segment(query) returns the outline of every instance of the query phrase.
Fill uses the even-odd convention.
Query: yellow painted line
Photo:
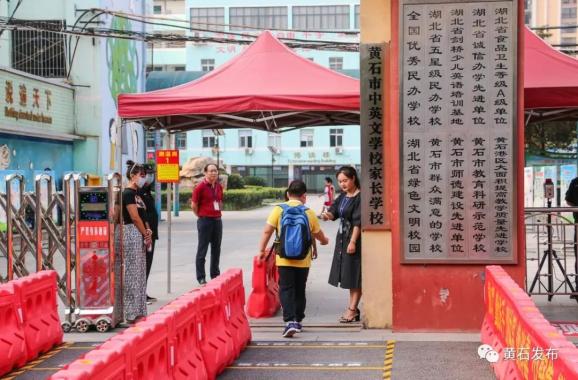
[[[384,367],[335,367],[325,366],[321,367],[315,366],[228,366],[227,369],[235,370],[239,369],[246,370],[254,370],[258,369],[265,370],[307,370],[330,371],[356,371],[371,370],[382,371]]]
[[[341,345],[301,345],[303,346],[297,345],[288,345],[284,346],[276,345],[275,346],[271,345],[250,345],[246,348],[284,348],[282,349],[289,348],[297,348],[301,349],[306,348],[326,348],[330,349],[339,348],[345,349],[362,348],[385,348],[388,346],[382,345],[351,345],[347,346]]]
[[[45,353],[36,359],[28,363],[24,366],[19,368],[13,372],[9,373],[7,377],[1,378],[4,380],[12,380],[19,375],[23,374],[27,371],[33,371],[37,365],[38,365],[54,356],[63,350],[71,346],[72,343],[65,342],[58,346],[57,346],[50,351]],[[56,369],[60,371],[60,368]]]
[[[30,371],[59,371],[63,369],[60,367],[53,367],[55,368],[49,367],[33,367],[35,368],[31,368]]]
[[[387,348],[384,357],[383,379],[386,380],[390,380],[391,378],[391,373],[393,365],[393,360],[395,345],[395,341],[388,341],[386,347],[387,345]]]

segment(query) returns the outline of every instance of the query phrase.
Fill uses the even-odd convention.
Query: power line
[[[234,36],[250,39],[252,40],[256,38],[256,36],[251,34],[239,33],[223,31],[216,31],[208,29],[196,28],[189,26],[178,26],[170,24],[162,23],[157,23],[148,21],[144,21],[136,17],[127,16],[111,11],[103,10],[103,13],[108,14],[124,19],[142,23],[148,25],[162,26],[166,26],[180,29],[187,30],[194,32],[201,32]],[[279,40],[288,41],[292,41],[306,43],[329,43],[339,45],[343,45],[345,46],[353,43],[347,42],[335,41],[317,40],[301,39],[284,37]]]
[[[92,27],[85,30],[74,30],[66,28],[58,31],[37,26],[25,25],[26,20],[19,20],[25,24],[8,24],[0,19],[0,26],[6,29],[15,30],[48,31],[52,33],[70,36],[81,36],[105,38],[114,38],[143,41],[143,42],[156,41],[180,41],[202,43],[251,44],[258,36],[246,35],[250,39],[244,40],[233,39],[224,37],[208,36],[203,37],[197,36],[169,35],[127,30],[122,30],[107,28],[98,28]],[[293,48],[356,52],[360,49],[358,43],[348,43],[332,41],[307,40],[280,38],[288,47]]]
[[[212,23],[204,22],[194,22],[186,20],[155,15],[146,15],[117,11],[111,11],[106,9],[96,8],[92,8],[91,11],[100,11],[116,15],[131,16],[146,19],[173,21],[177,22],[204,25],[210,26],[225,27],[232,28],[230,27],[246,30],[252,30],[261,31],[263,28],[237,24]],[[275,28],[269,30],[274,31],[290,32],[313,33],[338,34],[354,35],[359,36],[359,31],[344,30],[340,31],[334,30],[313,30],[293,29]],[[207,29],[208,32],[222,33],[222,31]],[[162,26],[167,24],[158,24]],[[169,24],[169,26],[177,26],[173,25]]]
[[[23,1],[24,0],[19,0],[15,7],[15,8],[12,13],[8,19],[7,24],[9,24],[12,20],[16,12],[20,6]],[[5,29],[0,29],[0,36],[2,35]]]

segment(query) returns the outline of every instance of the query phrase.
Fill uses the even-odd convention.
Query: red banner
[[[78,221],[78,227],[79,235],[78,237],[79,243],[88,242],[108,242],[109,238],[108,228],[109,226],[107,221]]]
[[[497,337],[499,347],[491,347],[499,354],[499,361],[495,362],[494,368],[499,377],[501,369],[511,365],[515,366],[522,378],[527,379],[561,380],[578,379],[578,364],[575,360],[578,355],[578,349],[569,341],[546,320],[529,296],[513,280],[501,267],[497,266],[486,266],[485,303],[486,310],[485,323],[492,332],[493,336]],[[492,342],[482,340],[492,346]],[[490,335],[482,333],[482,337]]]

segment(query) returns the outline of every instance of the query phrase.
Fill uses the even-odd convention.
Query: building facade
[[[149,47],[148,53],[149,71],[173,70],[178,71],[184,64],[187,71],[198,72],[209,72],[243,51],[246,46],[234,42],[243,35],[258,35],[261,30],[270,29],[279,38],[358,42],[359,16],[359,1],[343,0],[290,1],[272,0],[265,5],[257,0],[192,1],[183,1],[183,16],[176,13],[165,14],[169,23],[184,18],[194,30],[185,32],[190,36],[226,38],[226,43],[186,42],[185,60],[177,48],[167,46],[164,42],[159,46]],[[323,189],[323,177],[332,176],[336,169],[343,165],[360,165],[360,133],[359,126],[305,128],[281,134],[277,134],[247,129],[232,129],[223,132],[208,130],[176,134],[176,145],[181,151],[181,164],[194,157],[209,156],[219,159],[229,171],[246,176],[259,176],[275,186],[286,186],[290,180],[300,178],[305,180],[309,188],[316,190]],[[359,53],[352,52],[297,49],[297,53],[321,65],[338,71],[359,73]],[[157,0],[154,5],[158,11],[177,12],[174,1]],[[147,140],[147,150],[154,150],[154,143],[151,135]],[[165,33],[172,33],[166,26],[159,27]]]
[[[144,133],[139,125],[131,125],[123,130],[123,145],[121,149],[121,128],[116,116],[116,99],[119,93],[144,91],[144,62],[146,46],[142,43],[132,40],[86,36],[72,37],[68,31],[86,32],[89,27],[97,26],[104,29],[131,30],[144,30],[143,24],[104,13],[103,9],[140,14],[148,12],[146,0],[80,0],[73,3],[56,0],[37,2],[19,2],[0,0],[0,16],[12,17],[11,23],[24,26],[17,30],[4,30],[0,42],[0,51],[9,53],[0,55],[0,69],[2,112],[0,119],[0,148],[5,153],[0,169],[24,171],[29,186],[32,181],[27,176],[37,170],[52,169],[57,178],[70,171],[80,171],[99,177],[121,168],[121,162],[130,157],[142,161],[144,157]]]
[[[575,54],[578,33],[576,28],[563,28],[565,27],[578,25],[577,10],[577,0],[558,0],[554,1],[544,0],[525,0],[525,23],[531,28],[544,27],[548,26],[553,27],[563,27],[543,31],[539,31],[539,35],[555,47],[570,53]]]

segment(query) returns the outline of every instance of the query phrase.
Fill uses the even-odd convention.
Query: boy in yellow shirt
[[[286,325],[283,332],[283,337],[291,337],[302,329],[301,323],[305,315],[306,298],[305,294],[307,278],[312,257],[312,246],[313,238],[319,240],[321,245],[327,245],[329,241],[321,229],[315,212],[305,207],[307,189],[304,181],[296,180],[291,182],[287,190],[288,201],[274,208],[269,216],[261,238],[259,249],[259,259],[264,260],[268,253],[266,248],[273,232],[277,232],[278,244],[276,263],[279,273],[280,300],[283,311],[283,318]]]

